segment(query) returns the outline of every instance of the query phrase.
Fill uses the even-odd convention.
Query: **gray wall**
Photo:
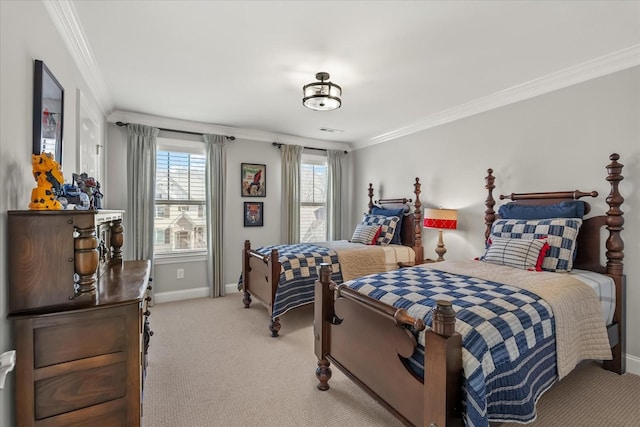
[[[414,177],[420,177],[422,184],[422,200],[424,207],[445,207],[459,210],[459,230],[444,230],[444,241],[448,251],[445,258],[454,259],[475,258],[483,253],[485,182],[487,168],[493,168],[496,179],[494,195],[522,192],[578,190],[586,191],[597,190],[601,196],[591,203],[594,214],[604,214],[608,208],[605,199],[611,189],[605,179],[609,153],[620,153],[625,178],[620,185],[620,190],[625,199],[622,209],[625,213],[623,238],[625,242],[625,270],[628,278],[627,295],[627,350],[636,373],[640,371],[640,311],[640,289],[638,285],[640,250],[640,66],[431,129],[396,140],[356,151],[354,158],[354,188],[363,188],[370,181],[387,196],[410,194]],[[423,229],[425,257],[435,257],[437,230]],[[358,222],[366,204],[356,197],[351,222],[352,228]]]

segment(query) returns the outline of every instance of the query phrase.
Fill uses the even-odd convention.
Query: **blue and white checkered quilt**
[[[463,364],[466,396],[464,408],[466,424],[470,426],[488,426],[490,421],[528,422],[536,418],[535,404],[539,396],[553,384],[557,377],[553,311],[545,301],[531,292],[513,287],[472,277],[452,274],[432,269],[414,267],[363,277],[345,283],[364,294],[393,306],[406,309],[411,316],[423,319],[429,328],[432,323],[432,309],[438,300],[450,300],[456,313],[456,329],[463,337]],[[409,361],[409,365],[420,377],[424,377],[424,331],[418,335],[418,349]]]
[[[262,255],[269,256],[273,248],[277,250],[282,268],[272,311],[272,318],[276,318],[291,309],[314,302],[314,284],[318,277],[317,267],[322,263],[329,263],[332,268],[332,280],[339,284],[343,282],[337,253],[333,250],[314,244],[294,244],[290,245],[273,245],[258,248],[254,250]],[[242,278],[241,276],[238,287],[242,290]]]

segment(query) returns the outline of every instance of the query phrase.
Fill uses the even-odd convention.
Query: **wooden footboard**
[[[318,359],[317,377],[319,390],[329,390],[328,382],[331,376],[331,362],[407,425],[446,426],[461,425],[461,420],[457,405],[460,400],[460,385],[462,368],[461,337],[455,330],[455,314],[447,302],[440,303],[434,314],[433,329],[426,332],[425,371],[425,381],[417,377],[407,365],[404,359],[412,355],[417,345],[415,337],[410,328],[420,332],[426,328],[422,319],[415,319],[408,315],[404,309],[398,309],[365,296],[343,285],[338,286],[330,281],[331,270],[328,264],[322,264],[320,280],[316,282],[314,316],[315,353]]]
[[[251,249],[251,245],[249,240],[245,240],[242,257],[243,261],[242,276],[243,284],[243,301],[245,308],[249,308],[253,297],[266,306],[270,317],[272,315],[275,296],[280,276],[281,268],[277,249],[272,250],[270,256],[265,256]],[[277,337],[281,326],[278,317],[271,319],[269,327],[273,337]]]

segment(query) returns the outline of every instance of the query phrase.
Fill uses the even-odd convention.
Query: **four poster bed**
[[[489,168],[485,187],[488,191],[485,215],[487,251],[481,259],[424,264],[360,278],[339,285],[332,283],[328,266],[322,265],[315,292],[314,321],[315,353],[318,359],[317,376],[319,390],[327,390],[333,363],[405,424],[438,427],[461,425],[488,426],[490,421],[526,423],[534,419],[537,398],[584,359],[604,360],[604,368],[621,374],[625,372],[624,352],[625,348],[624,311],[625,304],[624,245],[620,235],[624,221],[620,207],[624,200],[618,190],[622,168],[617,154],[612,154],[606,167],[611,190],[605,201],[609,207],[606,214],[585,219],[575,218],[589,212],[589,205],[577,199],[597,196],[597,192],[585,193],[578,191],[513,194],[499,198],[512,200],[500,207],[500,218],[494,210],[494,176]],[[523,245],[538,247],[529,253],[532,264],[519,264],[523,258],[512,253],[506,256],[505,247]],[[555,219],[558,206],[585,209],[578,214],[566,213]],[[571,233],[577,233],[577,254],[566,252]],[[504,219],[522,214],[547,215],[545,219]],[[609,281],[611,296],[603,291]],[[601,229],[607,235],[606,242],[601,241]],[[492,258],[496,251],[502,251],[502,256]]]
[[[373,185],[369,183],[368,194],[368,213],[364,217],[362,223],[357,226],[351,241],[324,242],[292,245],[275,245],[252,249],[250,241],[246,239],[242,253],[242,273],[237,288],[243,291],[243,302],[248,309],[253,297],[265,305],[270,317],[269,329],[273,337],[277,337],[281,327],[279,317],[288,310],[314,302],[314,284],[318,277],[318,269],[321,263],[330,263],[332,271],[332,280],[337,283],[371,273],[386,271],[422,262],[423,257],[420,191],[421,184],[416,176],[413,184],[415,199],[402,198],[373,200]]]

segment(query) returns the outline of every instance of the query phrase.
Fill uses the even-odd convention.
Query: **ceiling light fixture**
[[[319,81],[312,83],[303,86],[303,104],[304,106],[313,110],[324,111],[334,110],[341,106],[341,97],[342,91],[341,87],[328,81],[330,77],[329,73],[323,72],[318,72],[315,77]]]

